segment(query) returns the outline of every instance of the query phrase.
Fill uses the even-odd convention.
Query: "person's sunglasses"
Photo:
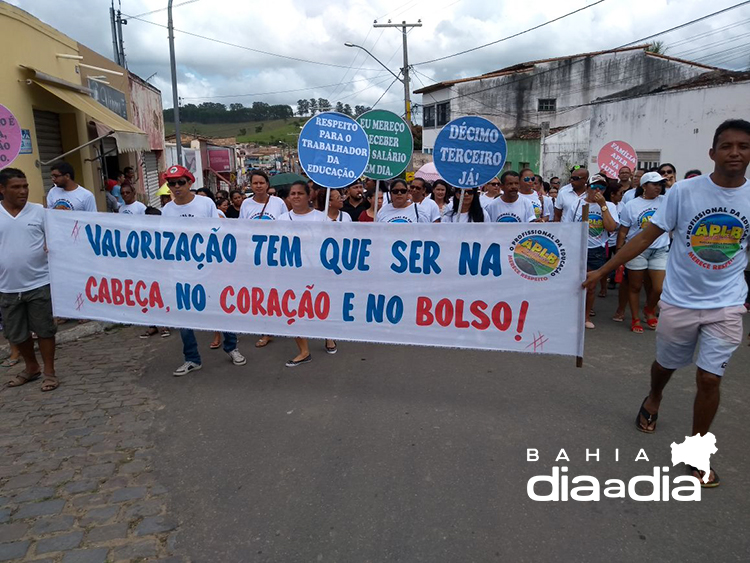
[[[392,189],[391,192],[392,194],[397,195],[401,194],[402,195],[407,193],[408,191],[407,189],[403,188],[399,188],[397,189]]]
[[[593,184],[589,186],[591,189],[598,190],[605,190],[607,186],[599,184]]]
[[[524,176],[523,181],[530,182],[534,181],[536,179],[533,177],[525,177]]]
[[[673,174],[676,172],[673,170],[667,169],[657,172],[660,174]]]
[[[571,175],[571,181],[575,181],[582,180],[586,177],[584,176],[577,176],[573,175],[572,177]]]
[[[180,179],[178,180],[171,180],[167,181],[167,185],[170,187],[174,187],[178,185],[181,186],[187,185],[188,181],[184,179]]]
[[[500,186],[502,185],[501,182],[491,182],[487,184],[493,186]]]

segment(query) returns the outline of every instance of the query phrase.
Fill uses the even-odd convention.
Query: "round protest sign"
[[[632,146],[622,141],[613,141],[603,146],[598,155],[598,164],[600,171],[604,172],[609,178],[618,178],[619,170],[625,166],[629,167],[631,171],[635,171],[637,164],[637,156],[635,151]]]
[[[371,110],[358,117],[357,121],[366,132],[370,146],[370,156],[364,175],[369,178],[379,180],[386,180],[394,178],[402,173],[407,167],[412,156],[413,148],[413,140],[410,129],[404,120],[395,113],[385,110]]]
[[[0,104],[0,168],[10,165],[16,158],[20,151],[22,143],[22,135],[20,126],[14,115],[4,106]]]
[[[456,119],[448,123],[438,134],[434,147],[434,163],[437,171],[443,179],[457,188],[466,189],[477,187],[486,184],[501,171],[507,155],[507,146],[505,138],[498,127],[485,118],[473,116]]]
[[[354,120],[345,115],[333,112],[323,112],[309,119],[301,131],[298,144],[298,149],[300,164],[310,179],[320,186],[331,188],[341,188],[347,186],[362,175],[367,165],[370,151],[367,135],[361,126]]]

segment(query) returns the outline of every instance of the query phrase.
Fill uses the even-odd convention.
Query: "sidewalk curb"
[[[108,323],[96,321],[90,321],[90,322],[72,327],[66,330],[59,331],[56,336],[56,344],[58,345],[73,342],[85,337],[102,333],[114,327],[118,323]],[[0,361],[10,356],[10,348],[9,344],[0,346]]]

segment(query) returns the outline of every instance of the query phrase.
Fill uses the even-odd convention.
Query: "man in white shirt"
[[[124,203],[119,208],[119,214],[145,215],[146,207],[142,202],[137,201],[134,187],[130,184],[121,185],[121,191],[120,193]]]
[[[673,243],[669,253],[658,324],[656,359],[651,368],[651,390],[641,406],[635,423],[639,431],[654,433],[663,391],[674,371],[691,364],[697,346],[697,391],[694,404],[692,434],[707,434],[719,406],[719,388],[724,371],[733,353],[742,342],[744,305],[748,289],[744,279],[744,270],[748,262],[747,249],[750,219],[750,183],[745,176],[750,160],[750,122],[738,119],[725,121],[716,129],[709,155],[716,165],[711,174],[677,182],[648,225],[603,266],[588,274],[584,286],[593,289],[606,274],[639,255],[665,232],[672,232]],[[692,474],[700,479],[703,487],[716,487],[720,481],[713,468],[707,473],[691,467]]]
[[[177,165],[169,168],[165,174],[167,185],[172,192],[173,200],[165,205],[162,211],[162,217],[180,217],[219,218],[217,208],[212,200],[207,197],[197,197],[190,189],[194,182],[194,176],[187,168]],[[176,377],[183,376],[202,368],[202,363],[193,329],[184,329],[180,329],[183,346],[183,351],[185,362],[172,373]],[[230,357],[234,365],[241,366],[246,364],[246,359],[237,348],[237,336],[233,333],[223,332],[223,349]]]
[[[575,211],[581,199],[585,198],[587,194],[587,184],[589,176],[589,171],[581,166],[577,165],[571,170],[570,183],[560,189],[554,205],[555,209],[554,222],[573,222]]]
[[[60,162],[52,165],[51,170],[51,177],[55,185],[47,194],[47,208],[52,209],[78,211],[86,211],[97,212],[95,196],[88,190],[78,185],[75,181],[75,172],[72,166],[66,162]]]
[[[0,192],[3,196],[0,206],[0,306],[7,340],[18,347],[25,363],[25,370],[8,383],[8,387],[17,387],[35,380],[44,375],[42,391],[53,391],[59,384],[54,365],[56,324],[53,317],[45,237],[44,209],[41,205],[28,202],[29,186],[24,173],[20,169],[6,168],[0,172]],[[36,333],[43,364],[43,373],[36,358],[32,333]]]
[[[535,215],[533,206],[529,200],[519,196],[519,174],[514,171],[507,171],[501,175],[502,186],[502,195],[494,200],[485,210],[487,213],[491,222],[531,222],[535,221]]]
[[[441,218],[440,208],[434,200],[428,197],[426,191],[425,180],[421,178],[414,178],[409,187],[412,202],[418,205],[421,212],[422,212],[429,218],[429,222],[440,222]]]

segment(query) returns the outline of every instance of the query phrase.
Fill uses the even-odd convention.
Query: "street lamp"
[[[344,45],[347,47],[351,47],[360,49],[364,51],[384,68],[392,75],[398,80],[403,83],[403,80],[399,76],[394,73],[383,63],[368,50],[360,45],[353,44],[347,41]]]

